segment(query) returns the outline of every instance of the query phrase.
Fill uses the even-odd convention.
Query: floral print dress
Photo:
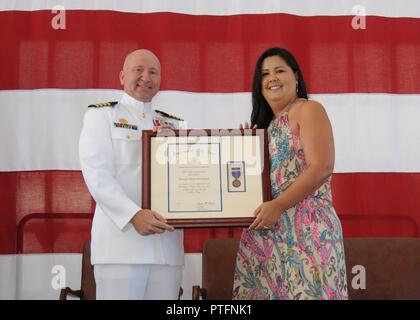
[[[331,176],[327,181],[313,193],[297,204],[281,214],[279,221],[269,230],[243,230],[236,261],[233,292],[233,299],[263,299],[267,300],[282,299],[348,299],[343,239],[341,225],[333,207],[330,182]],[[304,154],[298,136],[294,135],[289,125],[287,111],[271,121],[268,128],[270,161],[271,188],[273,199],[283,192],[307,167]]]

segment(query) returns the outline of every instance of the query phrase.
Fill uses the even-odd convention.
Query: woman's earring
[[[299,90],[298,83],[296,83],[296,93],[299,93]]]

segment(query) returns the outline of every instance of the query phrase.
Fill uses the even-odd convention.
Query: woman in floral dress
[[[301,70],[292,54],[285,49],[271,48],[264,52],[257,61],[253,85],[253,110],[251,118],[251,126],[268,130],[272,200],[262,203],[254,212],[256,217],[249,229],[244,229],[241,239],[236,261],[233,295],[233,299],[348,299],[343,239],[340,221],[333,207],[330,182],[334,164],[334,146],[332,130],[327,114],[320,103],[308,100],[307,91]]]

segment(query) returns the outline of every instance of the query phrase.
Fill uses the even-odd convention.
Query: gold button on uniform
[[[132,137],[130,135],[126,135],[126,138],[129,139]]]

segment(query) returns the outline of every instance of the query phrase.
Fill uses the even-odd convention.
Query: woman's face
[[[277,102],[287,102],[292,100],[296,95],[297,78],[293,71],[286,63],[284,59],[276,55],[276,56],[267,57],[263,62],[261,71],[262,79],[262,93],[267,102],[271,106]]]

